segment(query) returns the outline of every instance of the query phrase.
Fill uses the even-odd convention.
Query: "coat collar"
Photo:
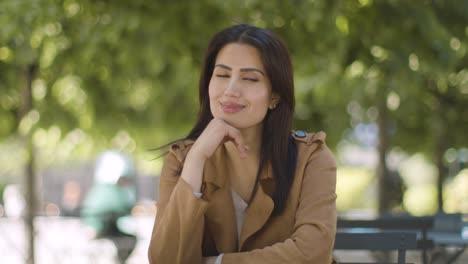
[[[264,185],[264,179],[260,184],[251,202],[247,208],[244,221],[241,232],[238,247],[240,252],[243,250],[244,246],[250,237],[251,237],[259,230],[263,227],[271,215],[274,205],[272,198],[265,192]]]
[[[203,197],[209,201],[209,205],[205,213],[206,219],[206,225],[215,243],[218,252],[237,252],[242,251],[252,236],[263,227],[270,217],[274,207],[273,199],[267,193],[265,186],[266,181],[262,180],[251,202],[247,208],[239,239],[237,237],[237,231],[235,211],[231,193],[231,189],[228,184],[223,188],[218,188],[213,184],[207,183],[203,195]]]

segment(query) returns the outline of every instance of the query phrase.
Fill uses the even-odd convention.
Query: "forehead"
[[[247,44],[237,43],[229,43],[220,50],[217,55],[215,64],[223,64],[232,68],[240,68],[253,67],[264,71],[264,66],[261,59],[260,53],[256,48],[252,46]]]

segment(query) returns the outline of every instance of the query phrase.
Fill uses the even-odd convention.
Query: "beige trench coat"
[[[197,198],[193,193],[191,188],[180,176],[184,160],[193,141],[181,141],[172,145],[165,161],[160,178],[158,209],[148,253],[150,264],[193,263],[201,263],[202,256],[216,256],[224,252],[222,263],[227,264],[251,263],[260,264],[308,263],[327,264],[332,262],[332,254],[336,228],[336,162],[324,141],[326,133],[320,132],[300,138],[293,134],[296,141],[298,153],[296,172],[285,210],[278,216],[271,216],[274,205],[271,199],[274,181],[269,168],[261,177],[258,190],[247,209],[239,240],[237,233],[236,220],[229,182],[225,175],[226,167],[224,155],[228,155],[222,145],[207,162],[204,169],[203,192],[202,198]]]

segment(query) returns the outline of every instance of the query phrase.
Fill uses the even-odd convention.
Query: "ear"
[[[274,93],[273,92],[271,98],[270,102],[269,107],[270,110],[275,109],[280,100],[280,96],[278,94]]]

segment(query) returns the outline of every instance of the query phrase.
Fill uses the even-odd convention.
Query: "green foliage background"
[[[467,146],[468,117],[468,0],[360,0],[228,1],[212,0],[186,1],[24,0],[5,0],[0,2],[0,131],[1,153],[11,153],[0,159],[3,168],[0,173],[3,179],[20,174],[23,166],[22,136],[30,134],[37,151],[39,169],[66,160],[88,158],[105,149],[114,148],[128,151],[145,160],[157,154],[146,151],[186,135],[195,120],[198,106],[197,84],[204,51],[211,36],[220,29],[238,23],[249,23],[273,30],[283,37],[291,52],[295,69],[296,99],[295,128],[311,131],[325,130],[328,135],[328,143],[334,150],[340,141],[349,137],[350,132],[358,123],[373,123],[383,116],[388,117],[388,131],[391,147],[397,147],[409,153],[421,152],[432,158],[439,138],[443,138],[442,151],[452,148],[459,149]],[[28,73],[33,69],[32,109],[23,114]]]

